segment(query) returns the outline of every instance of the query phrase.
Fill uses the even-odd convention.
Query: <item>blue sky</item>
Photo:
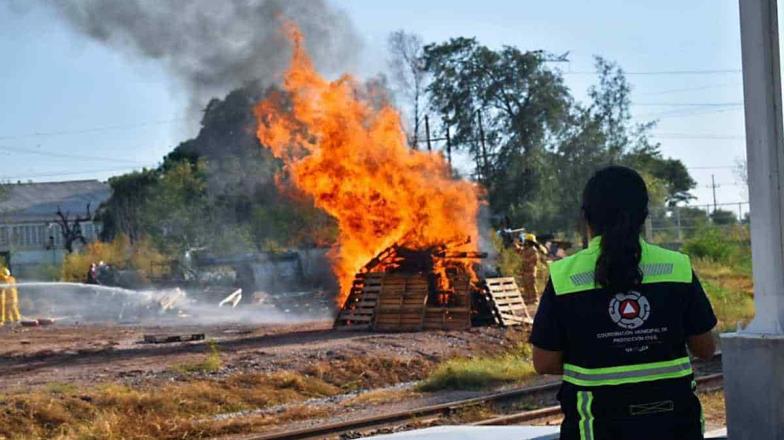
[[[357,74],[368,75],[384,69],[386,37],[393,30],[402,29],[422,35],[425,41],[441,41],[454,36],[474,36],[492,48],[507,44],[526,49],[542,49],[556,53],[570,51],[570,63],[559,65],[576,97],[581,100],[592,81],[592,57],[597,54],[619,63],[630,75],[634,115],[642,120],[660,119],[654,131],[664,153],[683,160],[699,183],[699,203],[711,202],[711,173],[716,175],[718,202],[746,201],[745,189],[740,186],[732,168],[744,155],[741,66],[737,0],[650,0],[633,2],[616,0],[526,1],[399,0],[394,2],[358,0],[329,0],[349,14],[364,43]],[[193,120],[188,120],[186,92],[159,64],[131,58],[76,34],[50,11],[38,8],[17,15],[0,6],[0,52],[5,60],[0,67],[0,102],[4,103],[0,126],[0,180],[57,180],[107,177],[135,167],[153,165],[180,141],[193,135]]]

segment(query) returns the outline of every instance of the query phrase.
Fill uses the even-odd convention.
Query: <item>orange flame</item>
[[[339,227],[338,243],[331,253],[333,268],[342,288],[337,303],[343,304],[358,270],[381,251],[396,243],[415,250],[445,243],[463,243],[458,250],[476,251],[478,240],[477,216],[479,208],[479,188],[469,181],[453,179],[448,165],[440,154],[416,151],[407,147],[399,113],[389,105],[378,106],[359,96],[357,82],[347,74],[332,83],[316,72],[303,46],[303,37],[296,25],[288,24],[285,28],[293,44],[293,57],[283,83],[284,93],[271,93],[254,109],[258,121],[257,138],[278,158],[282,159],[294,185],[313,198],[315,205],[335,218]]]

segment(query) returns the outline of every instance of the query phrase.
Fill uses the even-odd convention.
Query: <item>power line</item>
[[[691,87],[671,89],[662,90],[650,92],[642,93],[636,93],[637,96],[649,96],[669,94],[674,94],[678,93],[696,91],[717,88],[732,86],[737,86],[742,83],[736,82],[730,83],[724,83],[709,85],[695,87]]]
[[[17,139],[32,137],[40,137],[53,136],[99,132],[141,128],[160,125],[165,125],[192,120],[194,118],[178,118],[168,120],[154,121],[135,124],[131,124],[111,125],[88,128],[69,130],[61,130],[42,132],[37,132],[15,135],[8,135],[0,136],[0,140]]]
[[[105,157],[99,156],[59,153],[47,151],[36,150],[18,147],[12,147],[4,145],[0,145],[0,150],[14,153],[25,154],[31,154],[64,159],[98,161],[104,161],[125,163],[134,164],[140,164],[140,162],[134,160],[111,157]]]
[[[0,175],[0,180],[24,180],[41,177],[54,177],[78,175],[93,173],[101,173],[125,171],[123,172],[133,171],[142,168],[151,168],[156,166],[154,165],[148,165],[130,168],[129,167],[105,169],[97,169],[77,171],[69,171],[22,175],[10,176]]]
[[[686,167],[686,168],[691,170],[702,169],[733,169],[738,167],[734,165],[721,165],[719,166],[702,166]]]
[[[679,106],[690,107],[722,107],[737,106],[741,106],[744,104],[741,102],[723,102],[725,103],[717,102],[715,103],[711,102],[693,103],[670,103],[666,102],[662,103],[634,103],[634,102],[630,105],[637,106],[671,106],[675,107]]]
[[[688,133],[666,132],[654,132],[650,134],[655,137],[674,139],[701,139],[724,140],[742,140],[746,138],[741,135],[728,135],[704,133]]]
[[[699,116],[707,114],[719,113],[742,110],[740,107],[735,107],[731,108],[722,108],[706,110],[704,109],[680,110],[674,110],[659,112],[637,115],[636,118],[654,118],[658,119],[672,117],[684,117]]]
[[[657,71],[640,71],[624,72],[625,75],[700,75],[723,74],[738,74],[743,72],[739,69],[706,69],[704,70],[679,70]],[[561,72],[566,75],[573,74],[577,75],[592,74],[598,74],[598,71],[573,71],[569,72]]]

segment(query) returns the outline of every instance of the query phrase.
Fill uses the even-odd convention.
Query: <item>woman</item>
[[[702,359],[710,359],[715,349],[710,331],[716,324],[715,316],[687,256],[646,243],[640,236],[647,215],[648,195],[644,181],[633,169],[612,165],[594,173],[583,191],[582,212],[592,238],[588,248],[551,265],[550,278],[536,315],[531,336],[534,367],[540,374],[564,374],[559,399],[565,416],[561,429],[561,439],[614,440],[642,440],[703,439],[703,428],[700,403],[694,392],[696,386],[687,351]]]

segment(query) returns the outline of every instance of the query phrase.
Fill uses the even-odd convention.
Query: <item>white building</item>
[[[57,209],[68,215],[69,220],[86,215],[88,203],[93,214],[100,205],[109,198],[111,191],[108,184],[95,180],[8,184],[0,186],[0,259],[8,263],[17,278],[38,278],[45,277],[47,272],[61,263],[65,254],[64,241],[60,227],[57,223]],[[100,225],[91,221],[81,222],[82,235],[89,241],[96,240],[100,231]]]

